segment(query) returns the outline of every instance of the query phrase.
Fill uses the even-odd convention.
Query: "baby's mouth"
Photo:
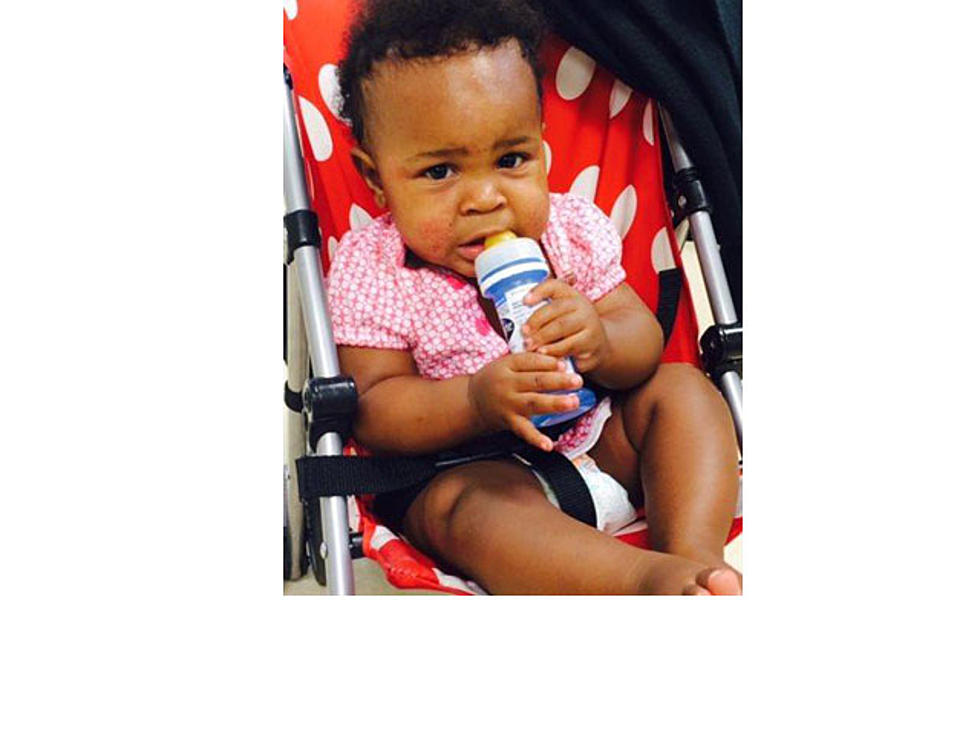
[[[474,260],[484,249],[484,238],[480,237],[458,246],[457,249],[461,256],[468,260]]]
[[[472,260],[484,250],[485,240],[489,237],[502,230],[495,230],[488,232],[458,246],[457,250],[465,257]]]

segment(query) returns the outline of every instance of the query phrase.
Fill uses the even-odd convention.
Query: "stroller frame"
[[[339,362],[324,294],[322,265],[318,237],[290,251],[286,266],[296,274],[308,349],[314,377],[330,378],[340,375]],[[320,549],[311,549],[311,554],[320,553],[325,559],[331,594],[346,595],[355,594],[346,496],[319,498],[319,513],[323,543]],[[287,215],[304,211],[311,212],[299,135],[292,98],[291,83],[287,70],[285,84],[284,130],[284,196]],[[316,441],[315,454],[335,456],[343,453],[343,442],[339,432],[327,431]]]
[[[723,394],[731,411],[740,447],[742,442],[741,324],[737,318],[710,216],[710,207],[691,161],[681,143],[668,113],[659,108],[675,174],[676,190],[675,209],[689,220],[710,304],[716,324],[702,335],[701,345],[705,366]],[[294,305],[298,294],[313,380],[339,378],[340,368],[324,291],[319,231],[311,208],[289,72],[285,69],[284,132],[284,194],[286,217],[304,215],[314,231],[287,243],[286,303]],[[314,568],[321,562],[330,595],[354,595],[353,557],[360,555],[360,537],[349,528],[347,496],[319,497],[318,507],[311,504],[306,510],[314,515],[306,527],[311,529],[309,552]],[[315,440],[315,455],[342,455],[343,441],[338,431],[327,431]],[[305,352],[299,348],[287,361],[287,392],[306,369]],[[296,308],[286,308],[292,325],[297,326]],[[304,412],[310,412],[309,391],[304,389]],[[293,449],[288,449],[290,463],[294,458]],[[304,451],[310,447],[308,441],[303,441]],[[288,512],[284,525],[288,527]]]

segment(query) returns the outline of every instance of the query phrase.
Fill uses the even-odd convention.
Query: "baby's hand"
[[[528,352],[506,355],[488,364],[470,378],[468,392],[471,404],[487,430],[510,430],[529,443],[549,452],[554,445],[550,439],[535,428],[529,417],[533,415],[570,411],[578,406],[577,395],[553,395],[549,391],[572,390],[582,387],[582,378],[576,374],[564,371],[561,361],[554,357]]]
[[[607,337],[599,315],[592,302],[564,280],[550,278],[535,287],[525,298],[525,304],[531,305],[550,298],[550,303],[534,312],[523,329],[526,349],[550,356],[563,357],[570,355],[574,358],[576,369],[585,374],[597,367],[608,348]]]

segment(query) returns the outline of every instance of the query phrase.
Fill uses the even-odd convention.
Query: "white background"
[[[3,22],[3,322],[3,509],[5,728],[9,732],[296,732],[302,722],[335,734],[359,726],[388,730],[419,723],[436,732],[775,731],[967,731],[977,726],[969,692],[976,689],[977,365],[971,298],[977,291],[977,25],[964,4],[746,3],[744,38],[744,245],[746,349],[746,597],[739,599],[284,598],[281,593],[281,10],[244,3],[40,3],[10,5]]]

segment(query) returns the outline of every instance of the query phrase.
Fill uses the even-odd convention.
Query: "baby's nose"
[[[462,210],[464,214],[477,214],[493,212],[505,206],[506,200],[499,188],[490,180],[482,180],[473,184],[469,189],[463,203]]]

